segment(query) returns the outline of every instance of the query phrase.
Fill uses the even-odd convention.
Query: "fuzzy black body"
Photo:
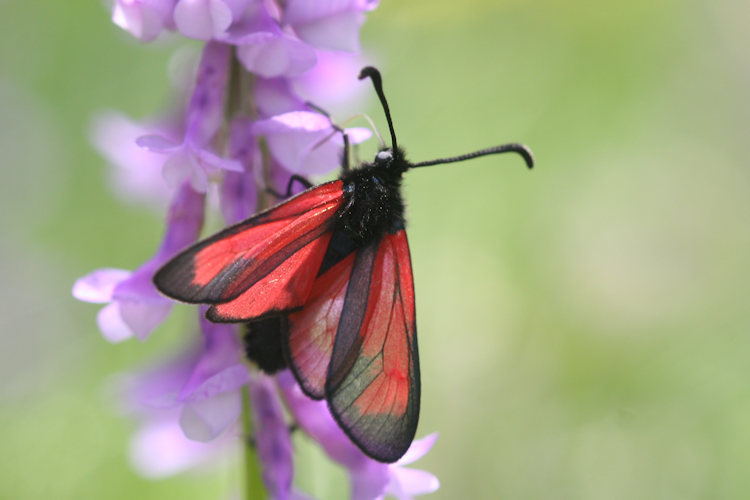
[[[378,153],[372,163],[366,163],[353,170],[345,170],[340,177],[344,184],[343,189],[344,203],[337,215],[336,229],[345,233],[359,247],[363,247],[380,239],[387,233],[394,233],[404,227],[404,204],[401,194],[401,186],[402,174],[410,167],[401,149],[392,150],[387,149]]]
[[[243,337],[245,352],[249,360],[254,361],[264,373],[272,374],[288,367],[287,361],[284,355],[280,332],[286,330],[287,319],[285,315],[272,316],[246,323],[245,333]]]
[[[345,170],[342,174],[344,204],[336,215],[331,239],[318,272],[318,277],[356,250],[379,242],[386,233],[394,233],[404,228],[404,204],[401,194],[402,175],[410,166],[400,148],[395,151],[387,149],[378,153],[372,163],[366,163],[352,170]],[[281,332],[288,330],[288,320],[286,315],[265,318],[247,323],[244,344],[247,357],[256,363],[264,372],[272,374],[289,366],[284,356]]]
[[[404,228],[404,204],[401,194],[401,184],[402,174],[410,167],[401,149],[392,150],[388,149],[379,152],[372,163],[366,163],[353,170],[344,170],[340,177],[343,183],[344,204],[336,213],[332,237],[318,273],[319,276],[354,251],[379,241],[386,233],[394,233]]]

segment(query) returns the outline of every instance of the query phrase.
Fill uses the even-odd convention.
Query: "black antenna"
[[[530,149],[524,145],[519,143],[510,143],[477,151],[459,156],[439,159],[412,164],[411,168],[421,167],[442,164],[458,162],[478,157],[495,154],[499,154],[509,152],[513,152],[522,156],[526,164],[529,169],[533,168],[534,164],[534,160],[533,155]]]
[[[383,91],[382,84],[382,79],[380,73],[375,67],[367,66],[361,70],[359,77],[360,80],[369,77],[372,81],[385,113],[389,127],[392,141],[392,149],[393,151],[397,150],[397,142],[388,104]]]

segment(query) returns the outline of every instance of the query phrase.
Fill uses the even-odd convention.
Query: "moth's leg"
[[[332,128],[336,131],[342,134],[344,142],[344,147],[341,162],[341,167],[342,171],[348,171],[350,168],[350,144],[349,139],[343,128],[336,124],[330,114],[325,110],[315,104],[308,101],[306,104],[310,108],[328,118]]]
[[[314,185],[309,180],[302,176],[297,174],[293,174],[290,178],[286,188],[286,193],[281,193],[270,187],[266,187],[266,191],[276,197],[281,199],[285,198],[289,198],[293,193],[293,186],[296,181],[303,186],[306,190]]]

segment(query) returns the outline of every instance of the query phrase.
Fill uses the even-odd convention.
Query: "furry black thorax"
[[[343,182],[343,190],[344,204],[337,213],[336,229],[345,233],[357,246],[361,247],[378,240],[388,233],[394,233],[404,228],[404,204],[401,194],[401,185],[402,175],[410,166],[401,148],[395,150],[385,149],[379,152],[372,163],[365,163],[355,169],[344,171],[340,177]]]

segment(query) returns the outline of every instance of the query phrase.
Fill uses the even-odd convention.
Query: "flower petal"
[[[120,316],[123,322],[134,335],[140,340],[146,340],[155,328],[161,324],[166,318],[171,310],[172,306],[171,302],[161,303],[151,303],[133,300],[119,300],[120,312]]]
[[[121,342],[130,338],[133,336],[133,332],[123,320],[121,316],[119,302],[113,302],[101,309],[97,315],[97,324],[105,339],[113,343]]]
[[[271,377],[259,374],[251,380],[250,389],[254,422],[254,436],[259,458],[262,464],[263,478],[270,497],[275,499],[288,498],[291,489],[293,476],[293,452],[289,429],[284,417],[283,410],[278,399],[277,390]]]
[[[351,85],[356,82],[361,68],[369,62],[359,55],[342,52],[318,51],[316,65],[304,74],[291,78],[291,84],[295,92],[305,100],[325,107],[326,111],[335,116],[347,117],[357,105],[356,103],[363,100],[370,95],[371,89],[364,85]],[[269,114],[277,114],[294,108],[276,111]]]
[[[72,293],[75,298],[82,301],[94,303],[105,303],[110,301],[115,287],[121,282],[129,278],[133,273],[126,270],[111,268],[104,268],[92,272],[78,279],[73,286]]]
[[[140,428],[133,437],[130,447],[130,459],[133,466],[142,476],[155,479],[168,477],[193,467],[208,460],[216,454],[224,443],[207,443],[197,442],[186,438],[176,419],[164,418],[149,423]]]
[[[437,477],[426,471],[414,469],[393,467],[391,473],[395,476],[388,489],[388,492],[400,500],[407,500],[416,495],[422,495],[431,493],[439,489],[440,483]],[[399,485],[396,490],[392,490],[390,486],[395,484]]]
[[[220,37],[228,29],[232,22],[232,12],[228,5],[220,0],[180,0],[174,8],[174,19],[177,29],[185,36],[202,40],[208,40],[215,37]]]
[[[305,41],[321,49],[334,50],[341,50],[355,52],[359,50],[359,29],[364,20],[364,11],[374,8],[371,2],[363,2],[359,0],[290,0],[284,12],[284,22],[294,27],[296,33]]]
[[[197,72],[195,85],[189,103],[185,118],[186,130],[184,142],[198,148],[208,149],[214,137],[221,126],[224,115],[224,106],[226,95],[232,51],[232,47],[224,43],[212,41],[206,44],[203,50]]]
[[[187,401],[194,402],[207,400],[228,392],[234,392],[249,381],[249,373],[247,368],[242,362],[237,363],[225,368],[208,378],[191,392],[189,396],[184,398]],[[240,354],[238,350],[236,354]]]
[[[183,185],[175,194],[170,205],[166,223],[167,227],[162,243],[158,251],[158,265],[153,268],[154,272],[167,258],[171,258],[174,254],[197,240],[204,222],[205,195],[192,189],[190,185]],[[147,276],[150,283],[154,273]]]
[[[290,372],[287,370],[277,375],[277,380],[289,408],[300,428],[318,442],[329,457],[347,467],[349,474],[352,492],[352,499],[361,500],[376,498],[384,492],[389,482],[389,465],[374,461],[365,455],[357,448],[340,428],[331,415],[326,403],[322,401],[314,401],[303,394]]]
[[[159,153],[170,153],[176,150],[180,145],[173,140],[158,134],[147,134],[136,138],[136,144],[140,147],[152,152]]]
[[[389,480],[389,466],[369,459],[358,467],[349,467],[349,473],[351,488],[351,500],[368,500],[380,497],[386,490]]]
[[[211,398],[188,402],[184,405],[179,421],[186,437],[195,441],[206,442],[214,439],[230,425],[235,422],[241,413],[242,405],[241,396],[238,391],[219,393]]]
[[[250,37],[246,37],[237,48],[237,57],[249,71],[266,78],[300,75],[314,66],[317,58],[314,49],[305,44],[286,35],[267,32],[265,33],[257,33]]]
[[[351,144],[358,144],[363,142],[367,140],[372,136],[372,132],[370,129],[358,127],[344,129],[347,135]]]
[[[398,465],[406,465],[414,462],[418,460],[428,453],[435,443],[438,437],[438,433],[432,433],[420,439],[413,441],[406,453],[395,463]]]
[[[142,41],[150,41],[157,37],[169,22],[172,11],[173,0],[117,0],[113,9],[112,19],[114,23]]]
[[[333,129],[329,119],[320,113],[301,111],[296,111],[278,115],[266,120],[260,120],[253,125],[253,132],[257,134],[264,134],[272,155],[284,168],[293,173],[306,174],[324,173],[333,169],[339,164],[341,153],[343,149],[343,139],[340,134]]]
[[[256,212],[258,191],[263,188],[258,186],[261,182],[256,182],[255,173],[256,166],[260,166],[262,162],[261,152],[258,146],[257,142],[250,129],[251,121],[247,118],[238,118],[233,121],[230,132],[230,154],[242,164],[243,172],[227,172],[220,186],[220,208],[226,222],[231,225],[248,218]]]
[[[90,129],[91,142],[103,157],[115,167],[110,183],[115,193],[132,202],[141,202],[157,203],[160,207],[166,205],[170,192],[160,172],[164,161],[163,155],[141,147],[137,143],[138,138],[145,135],[154,135],[163,138],[172,134],[177,125],[167,123],[141,124],[117,112],[106,111],[97,114],[92,121]],[[172,139],[165,139],[165,141],[174,144]]]
[[[364,14],[357,12],[343,12],[338,15],[296,27],[296,31],[301,39],[319,48],[329,50],[341,50],[351,52],[359,52],[359,30],[364,20]]]
[[[290,86],[289,79],[280,77],[268,79],[260,77],[256,79],[254,91],[255,102],[262,117],[268,117],[292,111],[304,109],[305,105],[304,101],[300,98]]]
[[[222,170],[237,172],[242,172],[244,169],[241,163],[234,159],[221,157],[205,149],[196,149],[193,152],[198,163],[204,170],[209,171],[212,169],[217,171]]]

